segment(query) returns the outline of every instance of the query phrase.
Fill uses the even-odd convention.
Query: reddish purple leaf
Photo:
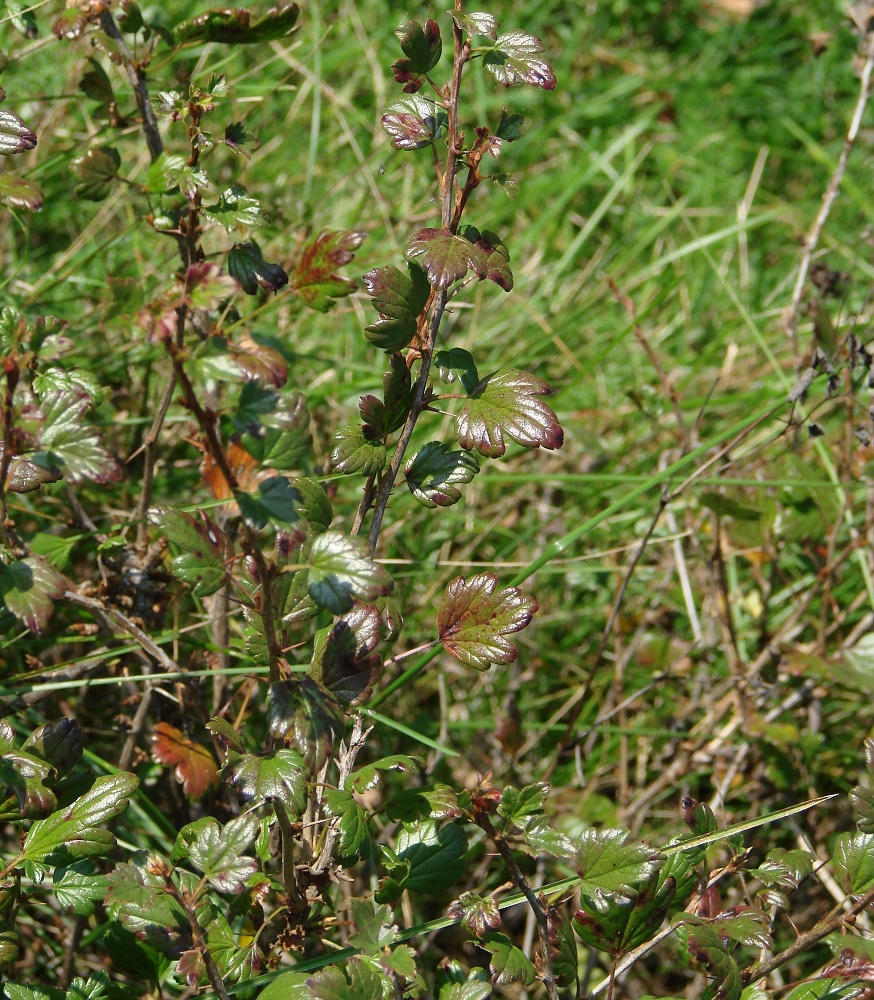
[[[484,55],[484,65],[498,81],[508,87],[518,83],[525,83],[547,90],[553,90],[556,85],[556,78],[549,64],[539,56],[545,51],[544,43],[537,37],[515,29],[501,36],[495,41],[494,48]]]
[[[479,279],[485,278],[488,268],[488,258],[484,252],[467,240],[453,234],[447,229],[426,228],[414,234],[405,252],[405,256],[408,261],[414,260],[422,266],[432,286],[439,288],[447,288],[454,282],[463,278],[471,269]]]
[[[350,294],[356,287],[354,282],[337,274],[335,270],[353,261],[354,253],[365,239],[366,233],[359,231],[343,231],[335,232],[325,231],[306,245],[291,278],[291,286],[296,295],[309,307],[325,313],[334,305],[336,299]]]
[[[437,623],[440,642],[453,658],[481,670],[487,670],[491,664],[509,663],[517,659],[518,649],[505,636],[524,629],[539,608],[538,602],[513,586],[496,592],[498,577],[491,573],[483,573],[466,580],[460,577],[451,582],[446,590],[438,615]]]

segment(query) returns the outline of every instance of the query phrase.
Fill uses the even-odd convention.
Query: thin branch
[[[793,347],[797,356],[797,326],[799,309],[813,254],[819,242],[820,237],[839,193],[849,156],[857,139],[865,109],[870,96],[872,71],[874,73],[874,31],[869,36],[863,64],[860,75],[860,88],[852,119],[839,158],[823,196],[822,203],[807,236],[790,304],[785,317],[785,329],[792,341]]]

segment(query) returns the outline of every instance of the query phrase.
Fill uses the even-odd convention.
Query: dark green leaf
[[[838,880],[844,890],[854,895],[862,895],[874,887],[874,834],[861,833],[843,834],[838,837],[833,851],[833,863]]]
[[[275,396],[275,403],[271,411],[263,414],[257,419],[246,421],[239,411],[234,423],[243,431],[240,441],[244,449],[256,459],[261,466],[282,471],[301,468],[312,450],[312,437],[310,431],[310,417],[305,396],[297,391],[283,396]],[[249,390],[256,390],[257,384],[250,383],[243,387],[240,403],[242,409],[245,405]]]
[[[259,288],[269,291],[277,291],[287,285],[289,279],[287,273],[279,264],[266,262],[257,243],[253,241],[235,243],[228,255],[228,271],[237,280],[248,295],[255,295]]]
[[[17,176],[12,174],[0,173],[0,202],[4,203],[16,208],[21,208],[31,211],[40,211],[43,205],[43,195],[39,186],[35,181]]]
[[[506,109],[502,109],[500,121],[494,133],[498,138],[508,142],[519,140],[522,136],[521,128],[524,123],[524,118],[521,114],[508,112]]]
[[[440,783],[433,785],[427,785],[404,789],[392,798],[386,806],[386,813],[390,819],[405,822],[412,822],[419,818],[446,819],[457,818],[462,815],[458,802],[457,794],[450,786]]]
[[[260,482],[255,493],[247,493],[241,490],[234,490],[235,498],[245,521],[253,527],[259,530],[271,522],[287,524],[300,520],[297,508],[303,499],[290,483],[289,479],[283,476],[274,476]]]
[[[458,381],[469,395],[473,394],[480,381],[476,366],[473,358],[469,352],[461,348],[452,348],[448,350],[437,351],[434,358],[434,364],[442,381],[450,385]]]
[[[405,466],[406,485],[417,501],[429,508],[450,506],[460,499],[461,491],[456,484],[464,484],[470,482],[479,470],[479,463],[473,455],[465,451],[453,452],[450,445],[439,442],[428,442]]]
[[[497,591],[498,579],[493,573],[483,573],[466,580],[459,576],[447,586],[438,614],[437,623],[439,639],[446,651],[456,660],[482,670],[488,669],[491,664],[510,663],[518,657],[518,649],[505,636],[524,629],[540,606],[534,598],[523,594],[518,588],[512,587]]]
[[[372,693],[372,686],[377,680],[382,664],[380,657],[373,652],[380,639],[380,612],[374,605],[360,604],[335,622],[316,634],[309,674],[335,698],[344,704],[359,705],[367,701]]]
[[[487,457],[500,457],[506,452],[506,436],[526,448],[543,447],[549,450],[560,448],[563,443],[563,432],[553,411],[538,398],[551,393],[549,386],[539,378],[516,369],[504,373],[487,377],[480,382],[458,416],[456,432],[459,444],[467,450],[477,450]]]
[[[96,874],[94,865],[87,861],[82,861],[68,867],[56,869],[53,878],[53,890],[58,903],[65,909],[70,910],[78,916],[91,916],[96,902],[102,902],[109,883],[106,875]]]
[[[0,563],[0,599],[7,609],[30,631],[37,633],[45,628],[52,613],[55,601],[63,595],[67,586],[65,579],[59,572],[40,556],[34,555],[13,562],[3,567]]]
[[[129,932],[150,949],[176,957],[191,944],[191,929],[187,913],[175,897],[167,891],[164,872],[170,873],[170,866],[162,859],[138,851],[133,857],[133,863],[120,863],[108,876],[109,885],[105,899],[106,908]],[[140,959],[150,964],[148,952]]]
[[[382,438],[400,428],[406,421],[413,399],[413,389],[410,371],[404,359],[397,353],[390,358],[390,369],[383,377],[383,401],[371,395],[361,397],[359,401],[359,409],[364,425],[363,432],[366,438]]]
[[[107,197],[116,178],[121,164],[120,155],[114,147],[104,146],[95,146],[82,156],[72,162],[72,171],[77,180],[74,192],[79,199],[91,201],[101,201]]]
[[[370,548],[366,540],[329,531],[317,536],[313,541],[310,556],[310,569],[308,587],[310,595],[320,606],[328,608],[335,614],[342,614],[350,609],[354,600],[369,602],[392,591],[392,580],[384,568],[372,560]]]
[[[345,231],[324,231],[306,245],[291,277],[291,287],[295,294],[309,307],[320,312],[326,312],[334,305],[337,298],[347,296],[357,288],[355,282],[336,273],[337,269],[351,262],[355,253],[367,235],[362,231]]]
[[[355,792],[362,793],[377,786],[380,782],[382,771],[397,770],[408,773],[415,772],[421,763],[420,759],[412,756],[402,755],[393,755],[375,761],[356,771],[351,775],[348,787]]]
[[[315,480],[303,477],[293,477],[288,480],[301,498],[296,508],[299,514],[308,522],[315,532],[322,533],[329,528],[333,518],[333,512],[330,500],[322,484]]]
[[[345,974],[338,966],[329,966],[308,980],[308,997],[312,1000],[389,1000],[394,994],[394,988],[388,976],[377,970],[363,959],[354,958],[344,965]]]
[[[265,220],[265,215],[257,199],[248,196],[245,189],[238,185],[231,185],[220,197],[216,205],[204,206],[202,210],[206,218],[222,226],[230,232],[238,226],[253,227],[261,225]]]
[[[89,57],[87,61],[91,68],[85,72],[79,82],[79,87],[88,98],[102,104],[108,104],[115,101],[115,96],[111,81],[100,63],[94,57]]]
[[[310,772],[317,773],[328,759],[333,751],[336,741],[344,732],[344,719],[336,701],[327,690],[312,677],[304,676],[296,680],[281,681],[271,684],[268,695],[268,724],[271,735],[277,739],[287,740],[291,735]]]
[[[335,850],[335,857],[340,866],[349,867],[370,854],[371,840],[366,814],[350,792],[338,788],[325,792],[326,813],[339,819],[338,827],[339,835]]]
[[[164,506],[157,506],[149,509],[147,517],[180,552],[172,561],[174,573],[182,580],[192,586],[192,592],[199,597],[207,596],[218,590],[226,580],[228,567],[233,556],[233,547],[224,532],[201,510],[199,518],[180,510]]]
[[[381,119],[383,127],[390,137],[394,148],[401,150],[413,150],[429,146],[444,133],[447,125],[447,113],[432,100],[425,98],[418,94],[413,94],[387,108]]]
[[[296,817],[301,815],[306,805],[306,771],[303,759],[294,749],[278,749],[262,755],[250,754],[229,754],[228,762],[222,770],[222,776],[230,783],[236,786],[244,800],[255,803],[270,799],[280,799]]]
[[[410,864],[410,872],[404,886],[412,892],[437,893],[457,883],[463,874],[463,869],[460,863],[467,849],[467,840],[463,827],[454,823],[442,826],[436,821],[428,819],[404,827],[397,836],[395,850],[400,861]]]
[[[484,64],[498,82],[508,87],[518,83],[524,83],[547,90],[553,90],[556,85],[556,78],[549,64],[539,56],[546,50],[541,39],[515,29],[497,38],[493,47],[484,55]]]
[[[57,723],[44,725],[35,730],[22,746],[21,750],[41,759],[54,768],[58,778],[63,777],[78,763],[82,756],[83,748],[81,732],[78,722],[71,718],[62,718]]]
[[[850,799],[857,817],[858,829],[864,833],[874,833],[874,740],[867,738],[864,744],[867,772],[866,780],[853,788],[850,793]]]
[[[349,424],[338,428],[334,435],[334,445],[330,459],[331,468],[344,474],[360,473],[364,475],[370,475],[381,470],[386,461],[386,448],[379,438],[368,438],[367,433],[373,433],[371,428],[355,424]]]
[[[271,7],[253,22],[251,12],[245,8],[223,8],[206,11],[178,24],[173,31],[177,43],[196,42],[215,42],[232,45],[257,43],[281,39],[291,34],[295,27],[300,9],[295,2]]]
[[[466,276],[468,270],[472,270],[479,279],[485,278],[488,267],[488,259],[485,253],[467,240],[453,234],[449,230],[432,228],[418,231],[412,237],[405,252],[405,258],[409,261],[415,261],[423,268],[430,284],[437,288],[447,288],[456,281],[460,280]]]
[[[684,914],[678,916],[677,921],[682,920],[678,929],[678,938],[695,966],[699,967],[718,984],[717,994],[721,1000],[740,1000],[742,989],[742,981],[737,964],[730,954],[717,929],[706,919]]]
[[[703,505],[721,517],[729,517],[745,521],[756,521],[761,519],[762,515],[761,511],[741,505],[730,497],[714,491],[706,491],[700,495],[700,500]]]
[[[418,319],[428,300],[431,289],[424,271],[416,263],[408,262],[409,277],[392,265],[365,272],[362,280],[368,293],[372,298],[372,305],[379,315],[379,319],[367,327],[365,334],[370,342],[380,349],[390,352],[398,351],[407,346],[416,334]]]
[[[586,895],[608,897],[617,895],[634,900],[645,885],[655,877],[662,860],[661,854],[643,843],[628,842],[628,832],[620,829],[588,830],[582,834],[578,842],[575,863],[576,870],[581,880],[581,892]]]
[[[530,986],[536,978],[536,969],[520,948],[513,944],[509,937],[496,931],[490,931],[484,935],[481,946],[491,954],[490,968],[494,985],[502,985],[510,982],[521,981],[523,986]]]
[[[442,43],[438,25],[430,17],[423,26],[418,22],[411,19],[402,23],[395,32],[405,56],[409,62],[409,71],[417,75],[427,73],[436,66],[442,53]]]
[[[226,126],[224,134],[224,143],[233,151],[244,156],[249,159],[253,151],[257,150],[259,142],[255,134],[246,130],[244,121],[230,123]],[[287,281],[287,275],[279,268],[284,277],[283,286]],[[278,268],[278,265],[268,265],[269,267]]]
[[[119,772],[112,775],[98,777],[89,791],[80,797],[69,807],[33,824],[24,843],[24,859],[31,862],[63,863],[67,858],[79,858],[109,853],[115,846],[115,839],[106,831],[99,829],[98,825],[124,812],[129,804],[129,797],[139,785],[139,780],[129,772]]]

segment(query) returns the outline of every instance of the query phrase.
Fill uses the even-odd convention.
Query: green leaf
[[[132,857],[132,862],[118,864],[108,877],[109,885],[105,899],[105,905],[112,916],[141,943],[150,949],[176,957],[191,944],[191,929],[187,913],[176,898],[167,890],[164,873],[170,873],[170,866],[164,859],[148,855],[144,852],[136,852]],[[135,951],[132,957],[151,965],[148,952],[138,955]]]
[[[326,312],[333,307],[337,298],[347,296],[357,288],[355,282],[336,273],[337,269],[351,262],[355,253],[366,237],[365,231],[338,231],[324,231],[306,245],[291,277],[291,287],[295,294],[309,307],[320,312]]]
[[[255,134],[247,130],[243,121],[229,123],[225,128],[223,141],[232,151],[250,159],[252,152],[258,149],[260,143]],[[277,265],[268,265],[269,267],[276,268],[281,272],[284,278],[282,285],[287,283],[287,274]]]
[[[405,422],[413,401],[413,391],[411,375],[404,358],[395,353],[390,360],[390,369],[383,377],[383,401],[372,395],[361,396],[359,400],[359,410],[364,426],[362,430],[366,439],[383,438],[401,427]]]
[[[124,477],[122,469],[103,444],[102,434],[95,428],[84,423],[85,415],[90,406],[89,396],[79,390],[62,390],[49,393],[40,403],[46,421],[40,439],[40,451],[33,457],[37,462],[46,464],[74,484],[89,480],[98,483],[114,482]]]
[[[420,230],[413,235],[405,252],[405,258],[409,261],[414,261],[422,267],[431,285],[437,288],[447,288],[456,281],[465,277],[468,271],[472,270],[479,279],[485,278],[487,270],[487,258],[483,251],[469,242],[445,229],[428,228]]]
[[[403,827],[396,839],[395,850],[400,861],[408,863],[410,867],[409,875],[405,881],[405,888],[413,892],[419,892],[427,894],[440,892],[456,884],[464,873],[460,863],[467,849],[467,840],[463,827],[455,823],[441,826],[438,821],[427,819]]]
[[[488,230],[479,231],[475,226],[465,225],[459,231],[459,236],[467,240],[481,250],[486,259],[486,268],[485,277],[494,282],[504,290],[509,292],[513,286],[513,276],[509,264],[510,255],[507,248],[499,236]]]
[[[180,510],[164,506],[156,506],[149,509],[147,516],[150,522],[157,526],[167,540],[181,552],[172,561],[174,573],[182,580],[192,586],[193,595],[200,597],[207,596],[220,589],[227,578],[227,571],[233,556],[233,547],[225,533],[201,510],[199,518]]]
[[[437,623],[439,639],[444,648],[454,659],[484,671],[492,664],[510,663],[518,657],[518,649],[504,637],[524,629],[539,608],[537,601],[513,586],[496,592],[498,577],[492,573],[483,573],[466,580],[462,577],[457,578],[447,586],[438,614]]]
[[[259,18],[253,21],[250,11],[245,8],[223,8],[206,11],[178,24],[173,30],[177,44],[193,42],[216,42],[230,45],[259,43],[287,37],[295,28],[300,9],[295,2],[271,7]]]
[[[552,909],[547,914],[548,934],[553,963],[553,970],[557,986],[562,989],[575,986],[578,979],[578,953],[577,942],[570,922],[560,909]]]
[[[822,978],[800,985],[786,995],[786,1000],[855,1000],[866,997],[870,992],[870,988],[867,984],[854,981],[849,981],[845,978]]]
[[[81,730],[77,721],[71,718],[63,718],[54,724],[46,724],[36,729],[22,745],[21,750],[38,758],[54,768],[57,778],[61,778],[72,770],[82,757],[83,749]]]
[[[67,587],[66,579],[53,567],[40,556],[34,555],[10,563],[3,567],[0,563],[0,599],[8,611],[21,621],[26,628],[35,633],[41,632],[46,626],[54,608],[54,602],[63,595]]]
[[[521,114],[508,112],[506,109],[502,109],[500,121],[494,133],[496,136],[504,141],[510,142],[519,140],[522,136],[521,128],[524,123],[524,118]]]
[[[13,455],[8,467],[6,485],[6,491],[22,494],[35,491],[47,483],[54,482],[61,478],[60,472],[45,467],[45,466],[32,461],[24,455]],[[3,455],[3,446],[0,442],[0,460]]]
[[[365,328],[365,336],[375,346],[390,353],[398,351],[407,346],[416,334],[418,319],[430,296],[431,289],[423,269],[414,263],[408,262],[408,276],[392,265],[367,271],[361,279],[379,316],[378,320]]]
[[[539,378],[516,369],[504,373],[487,377],[479,383],[457,417],[457,438],[460,445],[470,451],[475,449],[487,457],[501,457],[506,451],[506,436],[527,448],[543,447],[549,450],[560,448],[563,443],[563,433],[555,414],[539,397],[552,393],[549,386]]]
[[[310,595],[316,603],[338,615],[350,610],[353,600],[368,602],[389,593],[393,586],[391,578],[384,568],[372,560],[370,547],[364,538],[346,536],[337,532],[328,531],[316,537],[312,544],[308,587]]]
[[[45,400],[54,393],[65,392],[76,394],[85,393],[93,407],[101,402],[103,395],[99,382],[94,373],[78,368],[67,369],[51,366],[44,369],[34,377],[32,385],[34,390],[41,400]]]
[[[89,791],[75,800],[71,806],[33,824],[24,843],[23,859],[31,862],[60,864],[71,858],[79,858],[106,854],[115,847],[115,838],[106,831],[99,829],[98,825],[124,812],[129,804],[129,796],[139,787],[139,780],[127,771],[98,777]]]
[[[484,897],[474,892],[468,891],[461,894],[447,909],[447,915],[455,919],[460,919],[465,927],[476,936],[481,937],[488,931],[497,929],[500,925],[501,919],[497,901],[494,897]]]
[[[224,779],[236,786],[245,801],[256,804],[267,799],[280,799],[295,816],[301,815],[306,805],[306,770],[303,759],[294,749],[278,749],[265,754],[245,754],[229,753],[228,761],[221,773]]]
[[[844,890],[854,895],[862,895],[874,887],[874,834],[861,833],[843,834],[836,839],[833,855],[833,863],[838,880]]]
[[[705,920],[691,915],[683,914],[678,916],[675,922],[679,922],[678,937],[684,949],[692,960],[693,966],[700,968],[718,984],[717,995],[725,1000],[739,1000],[742,992],[742,980],[737,964],[729,952],[718,930]]]
[[[409,72],[418,75],[430,72],[438,63],[442,53],[442,43],[438,25],[430,17],[423,26],[412,18],[399,25],[395,32],[408,63]]]
[[[259,993],[258,1000],[310,1000],[312,995],[308,985],[310,978],[309,974],[290,971],[281,974],[275,978]]]
[[[453,19],[460,28],[471,35],[483,35],[493,40],[497,39],[498,21],[492,14],[472,12],[460,17],[454,15]]]
[[[411,822],[421,817],[429,817],[433,819],[442,819],[459,818],[462,814],[458,804],[458,796],[450,786],[440,783],[430,785],[426,785],[403,789],[394,796],[386,805],[386,815],[394,821]]]
[[[338,966],[330,966],[324,969],[308,980],[308,997],[312,1000],[390,1000],[394,995],[394,988],[389,977],[361,958],[354,958],[345,964],[343,972]]]
[[[106,875],[96,874],[94,866],[89,861],[82,861],[68,867],[56,869],[53,878],[53,890],[60,906],[71,911],[78,916],[90,916],[94,911],[95,903],[103,901],[109,883]]]
[[[191,166],[184,156],[162,152],[151,164],[147,174],[146,187],[149,194],[163,194],[178,190],[188,199],[194,198],[199,189],[209,187],[209,178],[202,168]]]
[[[531,985],[536,977],[536,970],[522,950],[513,944],[509,937],[496,931],[490,931],[485,934],[480,946],[492,955],[490,966],[493,982],[498,985],[519,981],[526,987]]]
[[[700,502],[706,507],[721,517],[730,517],[744,521],[759,521],[762,517],[762,511],[747,507],[740,504],[732,498],[714,491],[706,491],[700,495]]]
[[[260,482],[255,493],[247,493],[241,490],[235,490],[234,495],[244,520],[258,531],[270,522],[289,524],[301,520],[297,509],[303,498],[294,488],[289,479],[283,476],[274,476]]]
[[[414,94],[403,99],[387,108],[381,119],[382,126],[390,137],[394,148],[406,151],[423,148],[430,145],[445,132],[448,120],[447,112],[433,101],[418,94]]]
[[[304,477],[293,477],[288,480],[301,498],[296,507],[297,512],[308,522],[315,532],[322,533],[330,527],[333,517],[333,512],[330,500],[322,484],[315,480]]]
[[[867,738],[864,743],[865,756],[867,768],[867,780],[854,787],[850,793],[850,799],[857,817],[858,829],[864,833],[874,833],[874,740]]]
[[[451,506],[461,498],[461,491],[456,484],[465,484],[471,481],[479,470],[479,463],[473,455],[466,451],[453,452],[450,445],[436,441],[427,443],[405,466],[406,485],[418,502],[430,508]]]
[[[365,811],[347,790],[333,789],[325,792],[326,813],[339,819],[338,827],[339,835],[334,853],[338,863],[345,867],[350,867],[370,853],[371,839]]]
[[[397,770],[407,773],[412,773],[416,771],[421,763],[421,758],[405,755],[392,755],[377,760],[352,773],[347,786],[356,792],[361,793],[377,786],[381,780],[381,773],[390,770]]]
[[[392,919],[392,907],[385,905],[375,905],[373,899],[352,899],[351,905],[352,921],[356,929],[349,937],[349,945],[360,950],[367,956],[382,958],[387,947],[397,940],[399,930]]]
[[[186,304],[193,309],[212,311],[217,309],[238,291],[238,285],[234,278],[224,273],[218,263],[207,261],[198,261],[188,267],[182,279]]]
[[[580,892],[586,895],[607,897],[619,895],[634,900],[645,885],[655,877],[662,860],[662,855],[644,843],[628,842],[628,832],[620,829],[589,830],[582,834],[578,842],[575,868],[581,880]]]
[[[330,458],[331,469],[344,474],[360,473],[368,476],[380,471],[386,462],[386,447],[379,438],[368,438],[367,433],[373,434],[372,428],[355,424],[349,424],[339,428],[334,434],[334,445]]]
[[[487,1000],[492,994],[491,984],[473,979],[464,983],[450,983],[443,986],[439,995],[439,1000]]]
[[[317,773],[330,757],[337,739],[344,732],[344,719],[337,702],[326,689],[310,676],[303,676],[296,680],[281,681],[271,684],[268,695],[268,724],[271,735],[279,740],[287,740],[292,735],[310,773]]]
[[[106,146],[94,146],[87,153],[72,161],[72,171],[77,180],[74,190],[76,197],[89,201],[101,201],[107,197],[118,174],[121,163],[120,155],[114,147]]]
[[[16,208],[20,208],[35,212],[40,211],[43,206],[43,194],[39,186],[35,181],[12,174],[0,173],[0,202]]]
[[[270,411],[247,420],[246,401],[256,392],[265,390],[255,382],[243,386],[240,399],[240,409],[235,417],[235,425],[242,431],[241,442],[244,449],[256,459],[261,466],[282,471],[300,468],[309,457],[312,447],[312,436],[310,432],[310,417],[306,398],[302,393],[294,392],[283,395],[273,394],[275,403]]]
[[[258,870],[258,865],[254,858],[245,856],[243,852],[253,841],[258,831],[259,825],[257,818],[250,812],[229,821],[223,828],[213,817],[207,817],[183,829],[178,836],[186,841],[186,830],[196,826],[187,848],[187,855],[194,867],[201,872],[218,891],[234,894],[242,893],[247,879]]]
[[[202,210],[205,217],[222,226],[229,232],[238,226],[255,227],[263,224],[266,220],[265,215],[257,199],[248,196],[244,188],[238,185],[233,185],[222,193],[217,203],[209,206],[203,206]]]
[[[480,381],[476,366],[473,358],[469,352],[461,348],[450,348],[452,349],[438,351],[434,357],[434,365],[441,380],[450,385],[460,382],[466,393],[470,395],[475,391]]]
[[[540,57],[545,48],[541,40],[537,37],[515,29],[497,38],[493,46],[484,56],[484,65],[498,82],[508,87],[518,83],[524,83],[547,90],[553,90],[556,85],[556,78],[549,64]]]
[[[254,240],[242,243],[235,243],[228,254],[228,268],[230,275],[239,282],[246,294],[255,295],[259,288],[275,292],[288,285],[288,275],[279,264],[265,262],[259,246]]]

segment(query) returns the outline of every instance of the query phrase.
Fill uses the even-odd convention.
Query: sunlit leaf
[[[123,474],[121,467],[105,446],[100,431],[85,422],[85,415],[91,404],[84,391],[62,390],[48,394],[42,401],[41,407],[46,421],[40,437],[40,450],[33,460],[46,464],[74,484],[88,480],[99,483],[113,482],[122,478]]]
[[[15,493],[27,493],[38,489],[43,485],[56,481],[61,478],[61,473],[31,461],[26,455],[13,455],[7,469],[6,490]],[[0,442],[0,460],[2,460],[3,452],[3,446]]]
[[[63,595],[67,586],[64,577],[42,557],[35,555],[11,562],[4,567],[0,563],[0,599],[7,609],[30,631],[38,633],[45,628],[52,613],[55,601]]]
[[[395,81],[404,85],[403,90],[408,93],[415,93],[424,84],[424,76],[439,62],[442,51],[442,41],[437,23],[429,17],[423,25],[412,19],[405,21],[395,30],[405,57],[397,60],[391,65]]]
[[[372,305],[379,315],[379,319],[365,328],[365,336],[375,346],[388,352],[395,352],[407,346],[416,334],[418,319],[428,300],[431,288],[424,271],[417,264],[409,262],[407,275],[394,266],[387,266],[366,272],[362,280],[371,300]]]
[[[498,908],[497,901],[494,897],[484,897],[477,893],[469,891],[461,894],[447,909],[447,915],[456,919],[461,919],[464,925],[476,936],[481,937],[486,931],[498,929],[501,922],[500,912]]]
[[[450,348],[452,349],[438,351],[434,357],[434,365],[441,380],[450,385],[460,382],[465,392],[471,395],[478,386],[480,381],[476,365],[472,356],[469,352],[461,348]]]
[[[265,220],[265,215],[257,199],[250,197],[246,192],[244,188],[238,185],[233,185],[222,193],[218,202],[213,205],[203,206],[202,210],[206,218],[222,226],[230,232],[239,226],[256,227],[262,224]]]
[[[228,268],[230,275],[239,282],[246,294],[255,295],[259,288],[269,291],[277,291],[288,284],[288,275],[279,264],[266,262],[263,257],[259,245],[254,241],[233,244],[228,256]]]
[[[505,291],[510,291],[513,287],[513,276],[509,264],[509,251],[499,236],[488,230],[479,231],[476,227],[468,225],[460,228],[459,235],[481,250],[486,260],[485,278],[494,282]]]
[[[173,32],[177,43],[196,42],[215,42],[232,45],[257,43],[281,39],[291,34],[295,27],[299,13],[299,6],[295,3],[272,6],[261,15],[254,17],[247,8],[222,8],[206,11],[176,25]]]
[[[316,537],[313,542],[310,556],[309,593],[318,604],[329,609],[335,614],[342,614],[350,609],[354,600],[367,602],[391,592],[392,579],[384,568],[373,561],[369,545],[365,539],[343,535],[337,532],[328,531]]]
[[[456,281],[461,280],[471,269],[479,279],[485,278],[488,267],[488,260],[486,254],[467,240],[455,235],[448,230],[431,228],[420,230],[413,235],[405,252],[405,258],[409,261],[414,261],[423,268],[430,284],[437,288],[447,288]]]
[[[372,693],[372,686],[377,680],[382,664],[381,658],[373,652],[380,639],[380,614],[374,605],[357,605],[335,623],[316,633],[312,660],[309,671],[313,678],[342,703],[356,705],[364,703]]]
[[[292,291],[309,307],[321,312],[327,312],[335,303],[336,299],[350,294],[357,287],[355,282],[336,273],[337,269],[351,262],[355,252],[367,236],[363,231],[343,231],[339,232],[325,231],[305,245],[291,278]]]
[[[4,109],[0,111],[0,155],[10,155],[29,151],[37,145],[37,136],[18,116]],[[0,103],[7,97],[5,91],[0,87]]]
[[[433,101],[418,94],[414,94],[403,99],[387,108],[381,119],[383,127],[390,137],[394,148],[407,151],[423,148],[431,144],[444,133],[447,125],[447,112]]]
[[[518,655],[518,649],[504,637],[524,629],[538,609],[537,601],[514,587],[496,591],[498,579],[493,573],[483,573],[466,580],[459,576],[447,586],[438,615],[437,624],[440,642],[453,658],[481,670],[488,669],[491,664],[512,662]]]
[[[17,176],[12,174],[0,173],[0,202],[16,208],[21,208],[36,212],[41,210],[43,203],[43,195],[39,186],[35,181]]]
[[[303,759],[294,749],[277,749],[264,754],[231,754],[221,773],[224,779],[237,787],[243,799],[256,804],[267,799],[279,799],[296,815],[302,814],[306,801],[306,770]]]
[[[250,812],[229,821],[223,827],[210,815],[184,828],[177,839],[177,844],[182,840],[188,858],[196,870],[201,872],[218,891],[237,894],[243,891],[246,880],[259,868],[254,858],[245,856],[244,852],[254,839],[259,829],[258,819]]]
[[[486,377],[476,387],[458,415],[456,432],[459,444],[467,450],[477,450],[487,457],[500,457],[506,452],[506,437],[527,448],[543,447],[549,450],[560,448],[563,443],[563,432],[554,412],[539,397],[550,394],[551,390],[545,382],[535,376],[515,369],[499,374]]]
[[[634,900],[642,888],[652,880],[659,868],[662,858],[661,853],[642,843],[628,842],[628,832],[620,829],[590,829],[583,832],[578,842],[575,863],[576,870],[581,880],[581,892],[586,895],[621,896]]]
[[[483,937],[481,946],[491,954],[490,967],[494,984],[499,985],[519,981],[525,986],[530,986],[536,978],[536,971],[532,963],[518,946],[514,945],[509,937],[497,931],[489,931]]]
[[[171,507],[155,506],[147,512],[148,520],[159,528],[162,534],[181,553],[174,557],[172,564],[174,572],[180,579],[192,586],[192,592],[197,596],[208,596],[220,588],[226,580],[229,566],[233,556],[233,548],[226,534],[202,510],[199,517]]]
[[[493,47],[484,54],[484,64],[498,82],[508,87],[518,83],[524,83],[547,90],[553,90],[556,85],[556,78],[549,64],[541,56],[545,49],[541,39],[519,30],[513,30],[497,38]]]
[[[95,146],[82,156],[72,162],[72,171],[77,180],[74,191],[79,199],[91,201],[100,201],[107,197],[118,174],[121,163],[120,155],[114,147],[104,146]]]
[[[370,854],[371,840],[366,813],[350,792],[339,789],[328,789],[325,794],[326,813],[339,819],[338,827],[339,835],[335,851],[335,857],[339,864],[348,867]]]
[[[854,895],[861,895],[874,888],[874,834],[860,832],[855,834],[841,834],[836,840],[833,853],[833,864],[839,883],[845,891]]]

